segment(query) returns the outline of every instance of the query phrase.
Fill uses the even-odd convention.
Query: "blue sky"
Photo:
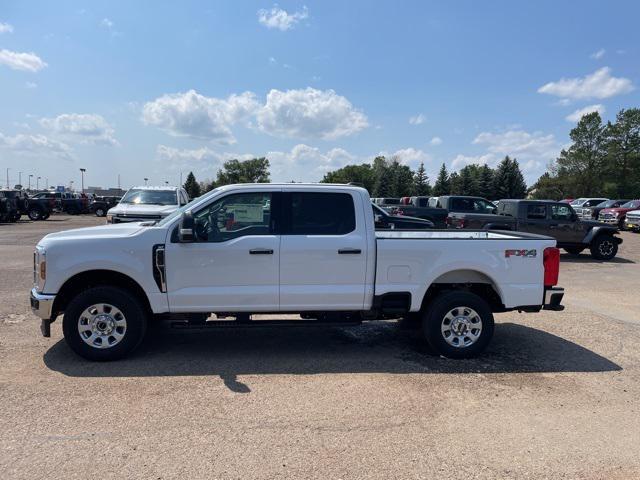
[[[211,178],[225,159],[265,155],[271,160],[273,181],[319,181],[325,171],[350,163],[369,161],[378,154],[394,155],[414,168],[423,160],[432,179],[443,161],[453,170],[473,162],[493,165],[507,153],[519,159],[531,184],[568,141],[568,134],[580,112],[599,110],[605,119],[613,119],[618,109],[640,106],[640,46],[637,25],[639,2],[412,2],[408,1],[238,2],[182,2],[171,5],[154,2],[3,2],[0,6],[0,164],[3,182],[6,167],[13,185],[21,172],[49,179],[50,185],[79,183],[79,167],[87,168],[86,185],[114,186],[120,173],[122,186],[138,185],[148,176],[151,183],[176,182],[191,169],[199,179]]]

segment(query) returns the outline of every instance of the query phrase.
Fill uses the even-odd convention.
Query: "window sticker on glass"
[[[233,221],[238,222],[247,223],[258,222],[262,223],[264,219],[264,209],[262,205],[250,204],[233,204],[227,206],[227,213],[233,214]]]

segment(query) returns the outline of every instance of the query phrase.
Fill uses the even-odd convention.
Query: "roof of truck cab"
[[[239,184],[231,184],[217,187],[222,190],[228,190],[239,187],[256,188],[264,189],[281,188],[287,190],[294,190],[302,188],[310,188],[319,189],[326,188],[326,189],[351,191],[355,190],[367,192],[367,190],[359,186],[344,184],[320,183],[243,183]]]
[[[149,190],[168,191],[177,190],[181,188],[182,187],[172,186],[135,186],[130,189]]]

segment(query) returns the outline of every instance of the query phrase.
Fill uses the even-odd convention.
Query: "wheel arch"
[[[150,303],[146,293],[139,283],[127,275],[116,271],[104,269],[98,269],[81,272],[69,278],[62,286],[56,296],[53,306],[54,315],[58,315],[64,311],[71,299],[79,293],[90,288],[100,286],[110,286],[122,288],[126,290],[140,300],[147,312],[151,313],[152,311]]]
[[[502,299],[501,290],[493,279],[487,274],[477,270],[471,269],[458,269],[443,273],[430,284],[422,300],[422,309],[441,293],[445,291],[458,290],[474,293],[484,299],[490,306],[493,312],[505,311],[505,306]]]

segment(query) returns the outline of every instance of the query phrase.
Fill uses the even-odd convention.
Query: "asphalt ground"
[[[62,339],[60,320],[52,325],[52,338],[43,338],[27,302],[32,280],[32,250],[45,233],[104,222],[96,217],[55,215],[46,221],[0,225],[0,479],[223,478],[522,479],[640,479],[640,235],[623,231],[619,256],[612,262],[596,262],[586,253],[575,259],[563,254],[559,283],[566,288],[565,311],[534,314],[499,313],[493,342],[486,353],[475,360],[453,361],[430,355],[418,339],[390,322],[374,322],[355,327],[223,329],[201,332],[153,331],[132,357],[122,361],[104,364],[86,362],[71,352]]]

